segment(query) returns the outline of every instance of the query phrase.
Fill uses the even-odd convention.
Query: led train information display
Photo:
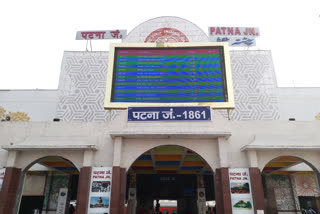
[[[192,43],[181,45],[177,48],[177,43],[167,43],[167,47],[157,47],[153,44],[140,44],[140,46],[129,46],[132,44],[115,44],[111,47],[109,63],[107,90],[105,104],[105,108],[126,108],[129,106],[153,106],[176,105],[186,106],[204,104],[214,107],[216,103],[220,103],[221,108],[232,108],[231,105],[223,107],[224,104],[234,100],[230,98],[230,88],[228,91],[228,78],[227,74],[229,69],[226,63],[226,53],[225,46],[220,43],[214,46],[199,44]]]

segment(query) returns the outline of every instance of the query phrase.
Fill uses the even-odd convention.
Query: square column
[[[229,167],[228,154],[228,141],[226,137],[218,137],[218,141],[219,155],[220,166],[221,168],[224,167]]]
[[[80,172],[78,186],[77,200],[76,211],[77,214],[87,214],[89,201],[90,186],[91,176],[92,167],[84,167],[80,169]]]
[[[125,197],[126,185],[126,172],[125,168],[121,168],[118,166],[113,166],[112,173],[112,184],[111,191],[110,210],[110,214],[124,214]]]
[[[262,177],[259,168],[255,168],[251,167],[252,168],[249,168],[252,192],[253,201],[254,205],[255,213],[257,213],[257,210],[263,210],[265,214],[266,212],[266,210],[264,200],[264,193],[262,181]]]
[[[217,209],[217,213],[220,214],[232,214],[231,194],[230,191],[229,171],[228,168],[218,168],[220,169],[216,169],[215,178],[216,199]]]
[[[7,214],[12,214],[14,213],[15,203],[17,199],[17,195],[19,187],[21,175],[21,169],[13,167],[7,167],[6,170],[3,182],[2,188],[0,192],[0,213]]]

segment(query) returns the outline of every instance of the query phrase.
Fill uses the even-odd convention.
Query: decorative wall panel
[[[270,188],[274,188],[275,199],[276,201],[278,211],[279,210],[294,210],[296,209],[295,202],[293,194],[289,176],[281,175],[270,175],[272,176],[267,176],[265,180],[266,182],[266,186]]]
[[[278,103],[277,83],[274,72],[271,51],[231,51],[230,55],[231,61],[233,84],[235,99],[235,109],[231,111],[231,120],[276,120],[280,118]]]
[[[112,111],[110,116],[110,111],[104,110],[104,99],[106,83],[106,77],[108,61],[108,52],[65,52],[64,55],[61,68],[62,68],[59,85],[59,100],[55,117],[63,120],[64,121],[107,121],[110,117],[112,118],[116,115],[116,111]]]
[[[294,175],[295,185],[296,186],[294,186],[296,190],[297,196],[319,196],[319,188],[315,175],[310,174],[306,174],[304,175]]]

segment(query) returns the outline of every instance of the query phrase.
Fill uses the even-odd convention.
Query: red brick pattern
[[[253,201],[254,205],[255,212],[256,214],[257,210],[264,210],[264,213],[266,213],[265,205],[264,200],[264,193],[262,181],[262,177],[259,169],[257,168],[249,168],[252,192]]]
[[[125,168],[121,168],[120,172],[121,178],[120,196],[119,209],[120,211],[119,212],[120,214],[124,214],[125,208],[125,202],[126,186],[126,181],[127,179],[126,170]]]
[[[87,214],[88,208],[89,198],[90,188],[91,174],[92,168],[90,167],[84,167],[80,169],[80,172],[78,186],[77,201],[77,205],[76,210],[77,208],[77,214]]]
[[[20,181],[21,173],[21,169],[16,168],[12,167],[7,167],[6,170],[4,179],[2,187],[0,194],[0,213],[3,214],[13,214],[14,212],[14,208],[18,191]]]
[[[222,196],[223,200],[224,214],[232,214],[231,196],[230,189],[229,172],[228,168],[221,168],[221,180]]]
[[[216,205],[216,209],[217,213],[224,213],[223,203],[222,200],[223,200],[222,193],[221,176],[221,171],[220,169],[216,169],[215,178],[215,189]]]
[[[216,169],[215,177],[216,197],[217,209],[217,213],[228,214],[232,214],[231,198],[230,187],[229,176],[229,172],[228,168],[219,168],[221,169]]]
[[[112,176],[112,184],[111,191],[110,210],[110,214],[120,214],[120,202],[121,184],[121,169],[119,166],[115,166],[113,167]]]

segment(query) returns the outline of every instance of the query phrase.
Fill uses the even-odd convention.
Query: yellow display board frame
[[[110,44],[109,60],[108,67],[106,89],[104,104],[104,109],[126,109],[129,107],[159,107],[182,106],[209,106],[214,109],[234,109],[235,106],[234,101],[234,95],[233,90],[231,69],[230,58],[229,52],[228,43],[224,42],[214,43],[216,42],[206,42],[202,43],[196,42],[192,42],[190,43],[116,43]],[[129,102],[111,102],[112,97],[113,79],[114,69],[115,51],[117,47],[122,48],[159,48],[192,47],[223,47],[225,68],[226,90],[228,100],[224,102],[189,102],[185,103],[177,102],[167,103]]]

